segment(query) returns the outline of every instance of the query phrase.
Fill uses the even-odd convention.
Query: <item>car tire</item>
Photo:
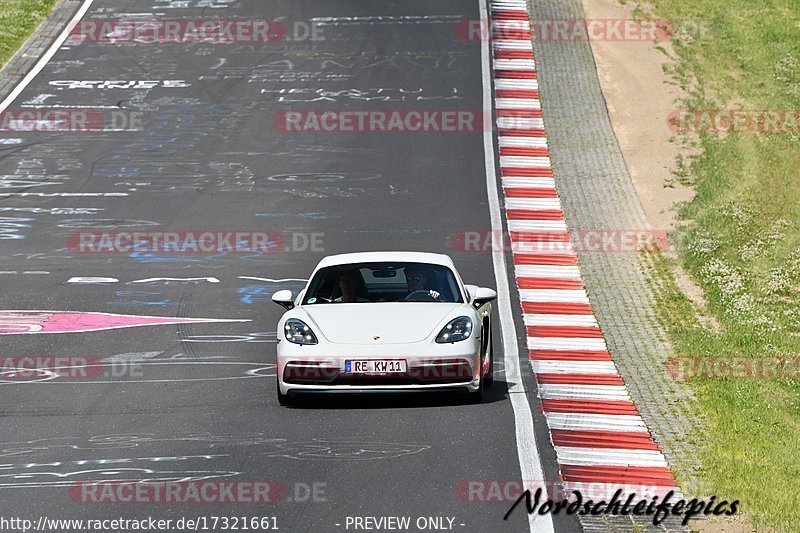
[[[490,325],[487,335],[488,335],[487,348],[489,356],[489,368],[487,373],[484,377],[485,387],[488,388],[492,386],[494,382],[494,366],[493,347],[491,329]]]

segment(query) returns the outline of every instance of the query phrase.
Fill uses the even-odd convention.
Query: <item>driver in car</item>
[[[410,269],[405,272],[409,295],[418,292],[427,292],[433,299],[438,299],[441,294],[437,291],[429,288],[429,278],[428,274],[418,269]]]
[[[365,302],[371,301],[359,294],[364,286],[364,280],[358,270],[348,270],[341,273],[338,280],[339,287],[341,291],[341,296],[335,299],[334,302],[350,303]]]

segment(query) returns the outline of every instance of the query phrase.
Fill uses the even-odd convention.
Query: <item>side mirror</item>
[[[497,299],[497,293],[493,289],[482,287],[476,287],[473,297],[473,304],[477,309],[484,305]]]
[[[284,289],[276,292],[272,295],[272,301],[277,304],[285,308],[286,310],[290,310],[294,308],[294,300],[292,295],[292,291],[288,289]]]
[[[477,291],[480,288],[476,285],[465,284],[465,288],[467,292],[468,298],[469,303],[472,303],[476,297]]]

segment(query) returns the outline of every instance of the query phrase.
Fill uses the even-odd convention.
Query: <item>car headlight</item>
[[[299,319],[291,318],[285,321],[284,330],[285,338],[292,343],[303,345],[313,345],[318,344],[318,340],[309,326]]]
[[[452,320],[441,330],[436,339],[436,343],[451,343],[465,340],[471,336],[473,325],[471,319],[465,316],[461,316]]]

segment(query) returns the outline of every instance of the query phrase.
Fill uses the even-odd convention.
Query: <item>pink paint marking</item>
[[[249,322],[249,320],[202,318],[186,318],[126,315],[96,312],[16,310],[12,311],[0,311],[0,335],[86,332],[135,327],[189,323]]]

